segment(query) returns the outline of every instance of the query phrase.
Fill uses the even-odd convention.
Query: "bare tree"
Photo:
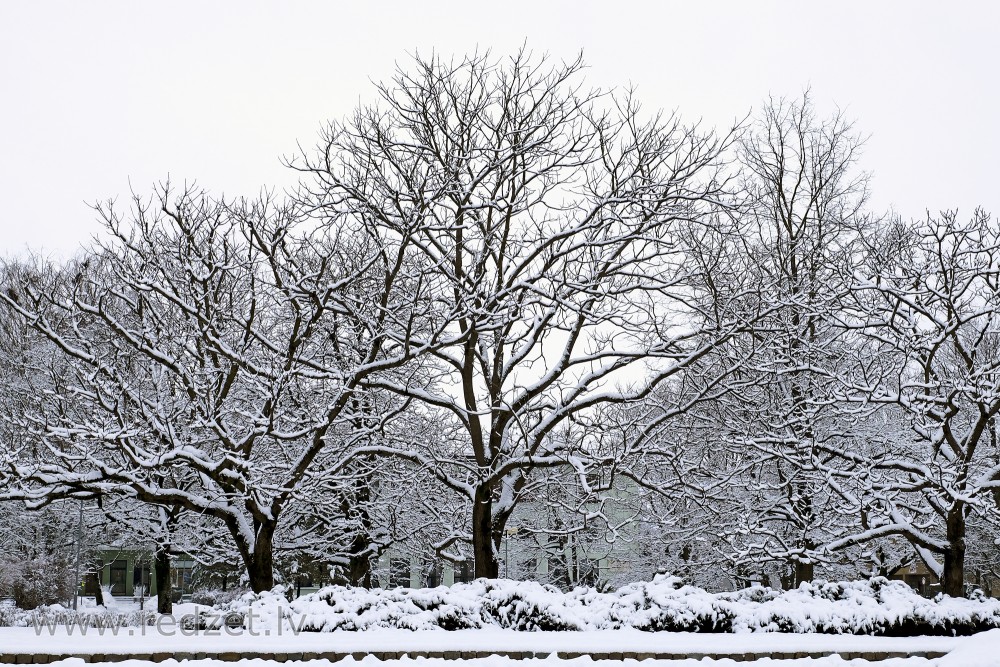
[[[727,425],[730,432],[723,436],[753,462],[739,478],[746,486],[745,497],[756,498],[754,511],[742,521],[742,544],[734,545],[740,559],[784,560],[793,566],[787,584],[812,580],[819,547],[842,529],[841,499],[821,472],[823,442],[844,445],[866,435],[856,413],[836,397],[837,383],[832,381],[854,357],[849,334],[839,323],[852,266],[859,262],[861,238],[874,224],[866,209],[867,175],[857,169],[862,140],[840,112],[824,120],[818,117],[807,92],[799,101],[770,100],[740,142],[738,163],[746,197],[741,213],[747,252],[756,258],[756,268],[772,291],[768,300],[780,305],[749,334],[756,352],[739,374],[749,381],[723,399],[727,404],[716,420]]]
[[[155,506],[179,508],[220,521],[233,540],[256,592],[273,586],[274,536],[297,489],[319,471],[332,477],[344,473],[354,435],[346,426],[366,376],[403,364],[421,352],[436,335],[426,325],[421,268],[407,261],[404,242],[374,244],[363,232],[343,226],[315,228],[309,220],[266,196],[254,201],[222,202],[190,189],[175,193],[166,186],[148,201],[137,196],[125,218],[111,205],[99,207],[108,238],[87,262],[64,270],[12,270],[9,289],[0,295],[5,314],[50,343],[64,369],[51,389],[12,418],[25,442],[4,451],[3,474],[14,487],[6,493],[41,505],[57,497],[124,494]],[[409,332],[420,331],[424,338],[413,343]]]
[[[481,54],[451,62],[438,57],[420,58],[379,89],[380,102],[327,129],[317,155],[307,155],[293,163],[309,175],[301,200],[331,217],[352,216],[386,235],[406,235],[430,271],[427,288],[434,294],[434,311],[458,337],[433,352],[434,385],[429,389],[400,380],[373,378],[369,384],[448,414],[462,429],[459,442],[416,442],[384,450],[426,465],[473,506],[469,530],[478,576],[497,577],[497,553],[509,517],[528,488],[534,468],[565,465],[583,451],[552,434],[564,422],[580,419],[598,405],[637,401],[739,327],[731,312],[706,327],[692,325],[692,271],[685,259],[684,234],[695,237],[725,193],[717,169],[726,142],[660,114],[644,117],[632,95],[604,94],[583,89],[580,61],[555,64],[523,52],[504,60]]]
[[[815,466],[816,442],[857,438],[859,418],[834,398],[838,368],[853,350],[838,317],[846,287],[844,267],[857,261],[859,237],[872,222],[863,210],[867,193],[866,176],[855,169],[861,141],[842,115],[819,119],[807,94],[800,101],[771,100],[740,136],[731,167],[738,177],[740,197],[727,216],[688,242],[688,260],[699,269],[697,291],[705,301],[700,316],[706,324],[721,321],[714,309],[742,303],[748,327],[724,340],[649,397],[644,406],[607,416],[619,426],[624,445],[625,474],[649,493],[643,502],[674,508],[669,514],[642,512],[642,520],[653,522],[680,559],[669,557],[676,568],[730,568],[735,579],[758,578],[776,562],[793,566],[791,576],[781,577],[789,584],[811,579],[821,544],[837,532],[844,515],[836,511],[843,503]],[[746,293],[747,283],[759,287],[755,294]]]
[[[827,546],[837,548],[895,534],[908,540],[931,571],[940,578],[945,594],[963,596],[969,517],[996,520],[1000,470],[996,423],[1000,402],[1000,231],[987,213],[977,210],[968,222],[951,212],[910,225],[897,221],[869,240],[869,258],[856,275],[854,304],[845,323],[865,335],[855,372],[843,379],[855,402],[882,406],[881,437],[870,437],[864,450],[850,450],[827,446],[846,472],[865,482],[856,491],[863,522],[859,530]]]

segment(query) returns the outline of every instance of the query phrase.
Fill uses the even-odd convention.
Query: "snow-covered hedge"
[[[155,615],[150,612],[131,611],[123,612],[113,611],[100,607],[75,611],[67,609],[61,605],[43,605],[31,610],[26,610],[13,606],[0,606],[0,627],[54,627],[61,626],[121,628],[152,624],[155,620]]]
[[[977,596],[970,600],[944,597],[928,601],[903,583],[878,577],[869,581],[805,584],[792,591],[779,591],[757,586],[734,592],[712,593],[684,584],[674,577],[659,576],[651,582],[632,583],[608,594],[584,587],[568,593],[533,582],[480,580],[447,588],[377,590],[332,586],[288,603],[280,587],[269,593],[246,595],[221,609],[228,614],[253,614],[255,623],[264,628],[280,621],[303,631],[356,631],[377,628],[428,630],[497,627],[528,631],[636,628],[644,631],[825,633],[902,636],[915,635],[964,635],[1000,626],[1000,600]]]
[[[191,593],[190,602],[194,604],[213,607],[217,607],[228,604],[241,597],[248,591],[244,590],[230,590],[226,591],[200,588]]]

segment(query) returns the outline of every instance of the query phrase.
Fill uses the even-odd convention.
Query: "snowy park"
[[[164,3],[43,1],[0,5],[0,470],[0,664],[99,664],[272,667],[362,663],[365,667],[707,665],[1000,667],[1000,140],[994,46],[1000,42],[1000,6],[983,1],[799,4],[791,2],[556,1],[327,3],[320,0]]]

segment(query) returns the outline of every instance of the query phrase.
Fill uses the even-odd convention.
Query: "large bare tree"
[[[459,428],[461,438],[401,443],[382,451],[422,463],[471,503],[470,539],[477,576],[497,577],[497,555],[507,522],[518,502],[532,492],[532,469],[562,465],[586,456],[586,440],[552,437],[562,423],[582,419],[601,404],[637,401],[743,324],[743,318],[722,308],[709,320],[701,317],[692,274],[701,270],[684,251],[711,224],[725,194],[718,168],[726,141],[682,124],[677,117],[642,113],[634,97],[585,89],[579,61],[557,63],[522,52],[505,59],[480,54],[456,60],[419,58],[378,89],[379,101],[328,127],[317,152],[292,162],[306,173],[301,201],[330,218],[354,218],[386,235],[408,238],[428,270],[426,289],[434,295],[434,311],[458,337],[433,351],[431,388],[399,379],[369,378],[369,384],[441,412]]]
[[[855,493],[862,521],[858,529],[827,546],[837,548],[893,535],[907,539],[930,570],[938,576],[945,594],[963,596],[969,520],[976,520],[986,530],[988,520],[995,524],[1000,508],[1000,456],[996,424],[1000,406],[1000,235],[991,216],[978,209],[967,221],[952,211],[911,224],[895,221],[867,241],[869,256],[857,272],[845,324],[864,335],[855,371],[842,379],[854,402],[882,407],[882,414],[870,418],[881,429],[858,451],[827,442],[824,447],[845,471],[836,476],[858,480]]]
[[[0,302],[4,314],[47,342],[62,368],[50,384],[10,418],[23,438],[3,451],[3,475],[11,485],[5,494],[42,504],[58,497],[117,494],[218,519],[234,541],[254,591],[273,586],[274,537],[301,487],[352,475],[349,450],[363,434],[351,425],[366,376],[398,366],[418,355],[436,336],[425,314],[423,268],[408,260],[404,240],[373,239],[362,229],[314,226],[309,219],[270,197],[226,203],[189,188],[175,193],[167,186],[148,199],[138,197],[124,214],[111,205],[98,207],[107,232],[88,260],[70,267],[11,266]],[[34,362],[29,357],[20,369],[28,392]],[[422,333],[418,343],[409,339],[412,330]],[[377,430],[386,416],[368,425]]]

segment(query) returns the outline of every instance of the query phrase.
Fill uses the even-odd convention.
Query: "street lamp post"
[[[75,551],[75,562],[74,589],[73,610],[78,611],[78,602],[80,590],[81,546],[83,534],[83,501],[79,500],[79,517],[77,531]]]
[[[144,604],[146,580],[144,566],[145,562],[143,557],[140,557],[137,564],[139,571],[139,595],[140,611],[144,611]]]

